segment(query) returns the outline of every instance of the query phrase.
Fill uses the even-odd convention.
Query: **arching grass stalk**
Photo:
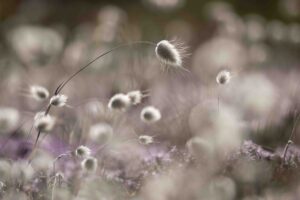
[[[285,161],[285,158],[289,147],[293,142],[292,140],[295,134],[298,123],[300,119],[300,113],[298,113],[295,111],[293,126],[291,134],[285,147],[283,152],[282,159],[282,163],[286,162]]]
[[[152,42],[148,41],[138,41],[130,43],[122,44],[111,49],[103,53],[98,56],[74,73],[68,78],[64,81],[59,84],[54,93],[54,95],[58,95],[62,90],[68,83],[70,81],[77,76],[77,75],[88,67],[99,59],[112,52],[119,49],[133,45],[145,44],[146,45],[156,46],[156,44]],[[50,111],[52,106],[50,103],[46,108],[45,115],[49,114]],[[39,138],[41,133],[41,131],[38,131],[37,137],[34,145],[34,149],[35,149]]]

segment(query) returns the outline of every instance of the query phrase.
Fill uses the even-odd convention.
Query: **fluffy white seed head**
[[[151,136],[146,135],[143,135],[139,136],[139,141],[142,145],[143,144],[147,145],[153,143],[153,137]]]
[[[60,107],[65,106],[68,98],[66,95],[61,94],[57,94],[57,95],[51,97],[50,102],[51,105]]]
[[[35,85],[34,85],[30,87],[30,93],[33,98],[38,101],[42,101],[48,98],[49,96],[49,91],[45,88],[41,86]]]
[[[106,143],[112,136],[113,134],[113,129],[110,124],[104,123],[98,123],[96,124],[91,126],[89,132],[89,136],[92,141],[101,143],[102,144]]]
[[[130,106],[131,102],[131,101],[128,95],[122,94],[123,93],[120,93],[116,94],[112,97],[111,98],[109,101],[108,106],[109,109],[114,110],[124,111],[125,110]]]
[[[179,50],[176,48],[177,47],[167,40],[163,40],[156,44],[155,52],[157,57],[162,63],[173,66],[178,67],[182,66],[182,57]]]
[[[92,157],[87,157],[89,158],[85,158],[81,163],[81,166],[84,171],[87,172],[92,173],[96,171],[97,169],[98,163],[96,158]]]
[[[143,122],[149,123],[153,123],[159,121],[161,119],[161,115],[160,111],[156,108],[152,106],[146,106],[148,107],[144,107],[141,112],[140,117]]]
[[[75,155],[79,157],[86,157],[90,156],[91,152],[91,151],[88,147],[82,145],[78,147],[77,147],[75,151]]]
[[[127,95],[130,99],[132,105],[136,105],[142,102],[143,95],[141,91],[137,90],[133,91],[131,91],[127,93]]]
[[[48,132],[52,130],[55,124],[55,118],[49,115],[48,113],[46,116],[44,112],[39,112],[35,115],[34,122],[34,126],[38,131],[43,132]]]
[[[230,72],[227,70],[223,70],[219,72],[216,77],[216,82],[221,85],[224,85],[229,83],[231,78],[232,77]]]
[[[6,107],[2,107],[4,108],[0,108],[0,132],[5,132],[9,131],[14,128],[17,124],[19,120],[20,116],[20,115],[17,109]]]

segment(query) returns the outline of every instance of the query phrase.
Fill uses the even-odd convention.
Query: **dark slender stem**
[[[300,114],[297,114],[295,113],[293,126],[291,134],[285,147],[284,150],[282,158],[283,162],[285,161],[285,158],[289,147],[293,142],[292,140],[295,134],[295,133],[299,119],[300,119]]]
[[[151,42],[145,41],[137,41],[132,43],[122,44],[111,49],[101,54],[95,58],[87,64],[81,68],[73,74],[66,80],[61,83],[57,88],[55,92],[55,94],[58,94],[70,80],[72,80],[75,76],[88,67],[96,61],[102,57],[114,51],[123,47],[130,46],[136,44],[143,44],[152,45],[156,45],[156,44]]]

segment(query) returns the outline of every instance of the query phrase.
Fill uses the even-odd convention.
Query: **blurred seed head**
[[[207,144],[212,144],[213,148],[219,155],[223,155],[227,153],[230,153],[235,150],[241,145],[241,141],[244,135],[243,133],[242,120],[240,114],[235,107],[223,103],[222,101],[218,103],[217,101],[207,101],[199,104],[192,109],[190,114],[189,121],[191,131],[198,136],[201,136],[202,139],[205,138],[205,140],[210,142]],[[205,144],[203,140],[203,145]]]
[[[184,5],[186,0],[143,0],[143,3],[145,3],[145,6],[149,7],[155,10],[164,11],[172,11],[180,8]]]
[[[31,165],[34,170],[37,171],[41,171],[48,170],[50,166],[51,167],[52,167],[54,158],[51,153],[46,151],[38,150],[34,157],[31,161]]]
[[[48,63],[55,59],[62,49],[63,45],[63,38],[56,30],[39,26],[33,26],[26,25],[22,26],[19,26],[11,31],[8,36],[13,48],[16,52],[20,59],[24,62],[31,65],[38,65],[42,64],[43,65]]]
[[[295,17],[300,16],[300,2],[297,0],[281,0],[277,2],[279,3],[278,6],[278,10],[283,12],[286,16],[291,17]]]
[[[109,43],[110,42],[114,42],[118,37],[118,35],[122,29],[121,27],[126,23],[127,15],[125,11],[120,8],[115,6],[109,5],[105,6],[99,11],[97,20],[98,22],[97,26],[94,32],[94,37],[96,41],[105,42]]]
[[[77,147],[75,151],[75,155],[79,157],[86,157],[90,156],[91,152],[91,151],[88,147],[82,145],[78,147]]]
[[[141,112],[140,117],[143,122],[149,123],[153,123],[159,121],[161,119],[161,115],[160,111],[156,108],[152,106],[146,106],[148,107],[144,107]]]
[[[299,44],[300,42],[300,24],[296,23],[289,25],[289,34],[288,32],[289,39],[292,43]]]
[[[81,163],[81,166],[84,171],[90,173],[92,173],[96,171],[97,169],[98,163],[96,158],[92,157],[87,157],[89,158],[85,158]]]
[[[269,78],[261,74],[255,73],[248,73],[244,76],[239,78],[239,84],[230,84],[230,90],[224,91],[222,96],[239,108],[241,112],[247,114],[247,118],[249,119],[253,117],[257,119],[260,117],[264,117],[269,118],[273,107],[278,100],[279,96],[278,91],[274,85],[269,79]]]
[[[267,46],[262,43],[256,43],[249,46],[248,52],[249,62],[251,62],[253,64],[260,64],[266,62],[269,57],[269,52]]]
[[[257,15],[251,15],[246,17],[246,35],[247,39],[251,42],[258,42],[264,40],[266,36],[265,25],[265,21],[261,16]]]
[[[180,50],[173,44],[167,40],[163,40],[156,44],[155,52],[158,59],[163,63],[171,66],[178,67],[182,66],[182,55],[180,54]]]
[[[30,87],[30,93],[33,98],[38,101],[42,101],[48,98],[49,96],[49,91],[45,88],[41,86],[35,85],[34,85]]]
[[[136,91],[131,91],[127,93],[127,96],[130,98],[131,102],[132,105],[136,105],[140,103],[141,103],[143,96],[142,92],[138,90],[134,90]]]
[[[128,95],[122,94],[123,93],[119,93],[117,94],[116,94],[110,99],[108,104],[108,108],[112,110],[124,111],[130,106],[131,102],[131,100]]]
[[[53,128],[55,124],[55,118],[49,115],[48,113],[46,116],[44,112],[40,112],[36,114],[34,120],[34,126],[38,131],[43,132],[50,132]]]
[[[12,164],[11,171],[11,177],[13,180],[24,181],[30,180],[33,176],[34,175],[34,171],[31,165],[26,161],[17,161]]]
[[[106,143],[112,136],[113,134],[113,129],[110,124],[104,123],[100,123],[93,125],[90,127],[89,134],[89,138],[94,142],[98,142],[102,144]]]
[[[213,145],[209,140],[197,136],[192,138],[186,144],[189,154],[198,159],[202,159],[207,160],[205,159],[211,158],[213,159],[214,150],[214,146]]]
[[[236,193],[236,187],[235,183],[231,178],[225,177],[217,177],[219,178],[215,178],[210,184],[209,188],[211,193],[212,199],[229,200],[235,199]]]
[[[221,85],[224,85],[229,83],[232,76],[231,75],[230,71],[226,70],[223,70],[219,72],[216,77],[216,82]]]
[[[251,183],[256,184],[267,183],[272,179],[272,175],[274,171],[274,168],[266,162],[264,161],[258,161],[254,162],[253,160],[244,159],[240,159],[235,165],[233,169],[233,176],[241,182],[246,183]]]
[[[270,39],[276,42],[279,42],[285,40],[287,36],[287,29],[286,25],[282,22],[277,20],[276,20],[269,22],[267,25],[267,32]]]
[[[229,3],[222,1],[211,1],[206,4],[204,8],[206,15],[210,18],[217,21],[222,22],[223,20],[228,18],[228,16],[232,16],[234,12],[232,7]]]
[[[20,116],[18,110],[17,110],[13,108],[6,107],[2,107],[1,109],[0,107],[0,133],[3,132],[3,133],[8,132],[14,128],[17,124],[19,121]]]
[[[146,145],[153,143],[153,137],[152,136],[144,135],[140,135],[142,136],[138,136],[140,137],[138,138],[140,143]]]
[[[11,165],[8,161],[0,159],[0,173],[1,181],[9,181],[10,179],[10,175]]]
[[[61,94],[57,94],[57,95],[51,97],[50,102],[50,104],[54,106],[61,107],[65,106],[68,98],[66,95]]]
[[[5,186],[5,185],[1,180],[0,182],[0,193],[2,191]]]

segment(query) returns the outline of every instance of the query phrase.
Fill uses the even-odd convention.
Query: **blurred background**
[[[156,58],[153,46],[137,45],[119,49],[98,60],[68,83],[62,92],[68,96],[68,107],[51,111],[58,119],[53,133],[43,136],[33,168],[40,170],[40,163],[51,164],[50,160],[65,152],[83,144],[95,150],[99,144],[89,140],[88,131],[93,124],[103,121],[112,127],[115,137],[112,148],[123,153],[119,155],[104,152],[104,156],[108,162],[100,166],[110,173],[104,175],[126,186],[132,199],[229,199],[298,199],[299,195],[300,137],[296,127],[291,148],[288,152],[287,172],[274,163],[282,154],[299,115],[300,87],[300,0],[235,0],[221,1],[199,0],[0,0],[0,126],[1,158],[16,161],[29,158],[36,135],[36,131],[30,131],[35,113],[45,109],[47,103],[36,101],[30,96],[30,85],[44,86],[52,94],[60,82],[100,54],[120,44],[137,41],[150,41],[156,43],[166,38],[188,48],[183,65],[189,72],[179,69],[165,69]],[[149,95],[143,102],[120,116],[106,114],[107,101],[116,93],[126,93],[133,90],[147,91]],[[155,105],[162,113],[162,120],[152,126],[141,122],[139,115],[142,108],[147,105]],[[122,142],[138,135],[152,135],[158,142],[149,148],[141,146],[136,141],[134,145]],[[216,84],[216,75],[223,69],[229,70],[232,75],[229,85]],[[70,181],[75,177],[67,161],[61,164],[60,169]],[[192,183],[181,195],[171,183],[175,180],[180,187]],[[86,198],[92,187],[82,189],[82,199]],[[249,163],[239,159],[240,155],[259,162]],[[107,199],[119,199],[110,197],[113,190],[104,191]],[[161,175],[161,181],[147,175]],[[160,167],[156,167],[158,156],[162,163]],[[141,164],[146,160],[152,169]],[[225,171],[226,178],[218,176]],[[70,193],[80,189],[74,186]],[[223,163],[229,154],[230,161]],[[102,179],[98,184],[103,185]]]

